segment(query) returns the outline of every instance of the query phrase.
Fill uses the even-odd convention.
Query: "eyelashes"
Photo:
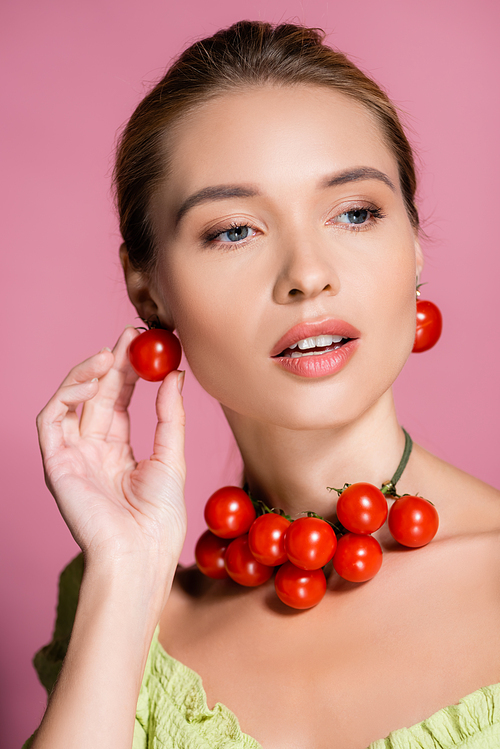
[[[218,227],[202,236],[202,242],[206,245],[213,243],[218,244],[235,244],[239,246],[251,237],[248,236],[251,231],[256,232],[257,230],[249,224],[232,221],[230,224],[222,227]],[[219,242],[215,242],[216,239],[224,234],[233,235],[234,241],[230,240],[226,241],[219,240]]]
[[[249,223],[232,220],[229,224],[216,227],[202,235],[201,239],[203,246],[218,245],[226,249],[243,246],[253,239],[258,230]],[[348,231],[363,231],[373,226],[386,217],[380,208],[373,206],[367,206],[355,205],[341,212],[326,223],[331,226],[336,226]],[[224,235],[228,236],[226,240],[218,239]]]
[[[367,219],[370,215],[372,220],[369,225],[374,222],[385,217],[380,208],[373,207],[369,208],[363,207],[361,208],[354,208],[337,215],[335,218],[339,219],[344,216],[353,218],[353,222],[351,223],[343,221],[333,221],[332,223],[337,224],[348,225],[351,230],[358,231],[368,223],[364,218],[363,214],[368,214]]]

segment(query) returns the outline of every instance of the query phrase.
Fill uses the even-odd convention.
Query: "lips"
[[[282,336],[273,348],[270,354],[271,357],[277,357],[290,347],[302,340],[309,338],[314,338],[323,335],[339,336],[345,339],[356,339],[360,337],[360,332],[352,325],[344,321],[332,318],[322,319],[323,320],[299,323]]]

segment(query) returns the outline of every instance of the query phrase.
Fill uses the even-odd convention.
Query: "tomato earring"
[[[419,288],[421,284],[418,284],[416,291],[417,300],[416,305],[416,333],[412,352],[418,353],[426,351],[433,347],[440,338],[442,330],[442,315],[438,307],[432,301],[419,299],[420,295]]]
[[[128,353],[130,362],[136,373],[145,380],[154,382],[163,380],[170,372],[178,368],[181,360],[182,350],[179,339],[170,331],[160,327],[159,321],[146,321],[148,328],[131,342]]]

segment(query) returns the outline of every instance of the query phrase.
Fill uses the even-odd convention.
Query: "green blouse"
[[[133,749],[262,749],[258,742],[241,731],[237,718],[228,708],[219,703],[209,710],[201,679],[198,674],[167,654],[158,642],[158,627],[153,638],[138,699],[133,744]],[[500,749],[500,684],[482,688],[460,700],[458,704],[440,710],[429,718],[414,726],[393,731],[387,738],[374,741],[367,749]],[[35,655],[34,664],[43,686],[50,692],[58,676],[68,645],[77,605],[79,589],[83,573],[83,558],[80,553],[62,572],[59,583],[59,598],[56,623],[52,641]],[[33,736],[24,744],[23,749],[29,749]]]

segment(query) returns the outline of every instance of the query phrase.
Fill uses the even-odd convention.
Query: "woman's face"
[[[168,178],[153,202],[153,220],[160,248],[157,271],[152,290],[162,321],[175,326],[196,379],[228,410],[293,429],[318,428],[345,424],[368,410],[391,386],[412,348],[415,328],[415,282],[422,258],[400,192],[397,164],[369,113],[360,105],[337,92],[317,87],[262,87],[221,95],[184,118],[169,143],[171,158]]]

